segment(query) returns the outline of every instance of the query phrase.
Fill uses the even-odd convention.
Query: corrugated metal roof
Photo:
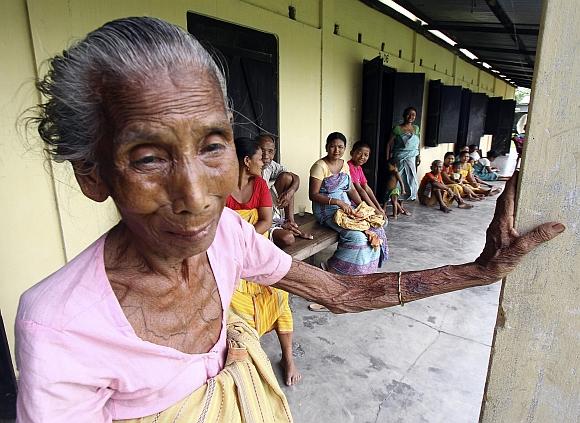
[[[393,0],[398,4],[426,22],[427,26],[415,25],[404,16],[401,21],[424,33],[428,30],[439,30],[459,43],[452,49],[466,48],[476,55],[479,63],[486,62],[519,86],[530,87],[535,59],[541,12],[541,0]],[[378,0],[361,0],[365,3],[392,16],[393,12]],[[448,49],[449,46],[442,42]]]

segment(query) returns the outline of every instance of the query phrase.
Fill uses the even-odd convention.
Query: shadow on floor
[[[308,311],[306,300],[292,296],[291,303],[294,315],[294,357],[305,378],[297,387],[283,387],[288,398],[295,421],[299,423],[396,422],[424,422],[469,423],[478,421],[497,311],[500,283],[488,286],[466,289],[383,310],[347,315]],[[472,210],[455,209],[449,215],[409,202],[411,217],[402,216],[387,226],[391,257],[381,271],[416,270],[472,261],[478,256],[484,244],[485,231],[492,217],[496,196],[477,203]],[[275,333],[264,335],[263,345],[274,366],[282,387],[283,383],[279,366],[280,350]],[[317,260],[324,260],[334,252],[332,247],[319,254]]]

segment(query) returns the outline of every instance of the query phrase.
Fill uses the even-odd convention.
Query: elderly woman
[[[406,194],[399,196],[400,200],[414,200],[417,198],[418,188],[417,168],[420,163],[419,149],[420,145],[420,127],[414,124],[417,116],[417,110],[413,107],[407,107],[403,113],[403,122],[393,128],[386,146],[386,156],[387,160],[392,157],[397,160],[397,167],[404,185],[401,190]]]
[[[509,272],[528,251],[565,230],[562,224],[546,223],[525,236],[518,236],[512,225],[516,179],[508,183],[488,232],[486,247],[476,262],[424,271],[378,274],[357,277],[334,275],[292,260],[234,212],[223,208],[227,197],[237,185],[238,169],[224,78],[206,51],[185,30],[153,18],[130,18],[109,22],[51,61],[51,69],[39,88],[46,97],[39,120],[39,132],[54,160],[70,160],[83,193],[98,203],[112,196],[122,220],[61,269],[27,291],[21,298],[16,324],[17,363],[20,370],[18,405],[19,422],[106,422],[150,416],[140,421],[176,421],[180,416],[188,421],[291,421],[291,413],[256,337],[256,332],[237,320],[226,327],[226,313],[237,281],[242,278],[274,286],[326,305],[333,312],[354,312],[391,306],[445,292],[494,282]]]

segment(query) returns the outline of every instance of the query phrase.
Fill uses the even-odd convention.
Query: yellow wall
[[[8,338],[13,339],[13,325],[18,299],[22,291],[57,269],[65,263],[64,251],[53,187],[50,164],[44,161],[40,149],[28,143],[23,133],[17,131],[16,122],[22,112],[36,103],[38,99],[33,83],[36,75],[34,58],[32,52],[25,2],[13,0],[3,4],[0,16],[0,52],[1,60],[0,97],[0,197],[2,201],[2,218],[0,222],[0,231],[2,235],[0,259],[0,306]]]
[[[96,204],[82,197],[68,164],[51,165],[42,159],[38,141],[32,136],[33,150],[26,148],[15,130],[16,116],[39,100],[32,83],[38,71],[41,75],[45,69],[43,62],[89,31],[109,20],[125,16],[146,15],[155,16],[186,27],[186,12],[190,10],[275,34],[279,39],[280,149],[282,162],[302,178],[302,188],[297,195],[296,205],[308,205],[307,186],[309,166],[322,155],[325,136],[332,131],[343,131],[352,142],[360,137],[362,74],[362,61],[383,54],[388,66],[407,72],[425,72],[427,81],[440,78],[444,83],[460,85],[476,91],[493,92],[497,95],[513,96],[513,90],[503,82],[490,80],[483,72],[439,46],[414,33],[411,29],[357,1],[349,0],[167,0],[98,0],[4,0],[0,28],[0,54],[3,58],[0,85],[0,131],[1,143],[0,192],[4,201],[2,228],[4,240],[0,263],[0,305],[10,340],[18,296],[26,289],[73,257],[117,221],[118,215],[112,203]],[[453,147],[450,143],[434,148],[422,150],[423,163],[419,173],[427,171],[429,162]],[[289,4],[296,8],[296,22],[287,17]],[[339,35],[333,33],[335,23],[340,25]],[[360,32],[362,36],[361,44],[357,39]]]

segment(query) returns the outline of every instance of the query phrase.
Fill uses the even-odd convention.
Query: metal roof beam
[[[526,50],[523,52],[519,49],[506,48],[492,47],[488,47],[480,45],[459,45],[458,47],[468,49],[472,51],[483,51],[501,53],[514,54],[534,56],[537,55],[535,51]],[[533,67],[533,61],[529,64]]]
[[[496,17],[503,25],[514,41],[519,50],[526,60],[530,66],[533,66],[533,60],[529,55],[526,50],[527,50],[523,41],[517,33],[517,29],[513,23],[510,18],[501,6],[498,0],[485,0],[488,6],[493,13]]]
[[[529,69],[530,68],[528,64],[525,64],[521,62],[523,61],[514,60],[490,59],[482,59],[480,60],[484,61],[489,64],[503,65],[512,66],[524,66],[524,67]]]
[[[437,21],[430,24],[430,29],[447,30],[451,31],[470,32],[490,33],[509,34],[513,34],[513,32],[508,31],[505,26],[494,25],[487,25],[476,22],[464,22],[442,21]],[[537,36],[539,33],[539,27],[516,27],[517,34],[528,35],[533,35]]]

